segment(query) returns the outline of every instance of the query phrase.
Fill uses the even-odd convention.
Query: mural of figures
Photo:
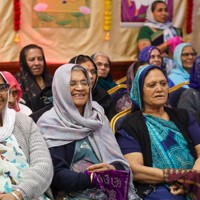
[[[152,0],[147,0],[143,1],[139,0],[127,0],[128,2],[129,7],[132,8],[130,7],[134,6],[134,17],[137,18],[138,16],[139,9],[143,6],[148,6],[154,1]]]
[[[32,26],[36,28],[40,27],[61,28],[89,28],[90,24],[90,15],[91,11],[90,4],[90,0],[33,0],[32,25]]]
[[[142,26],[145,21],[146,17],[146,11],[148,7],[154,0],[121,0],[121,25],[124,26],[134,26],[139,27],[137,26]],[[173,7],[173,0],[165,0],[168,5],[169,12],[170,16],[170,19],[172,19]]]

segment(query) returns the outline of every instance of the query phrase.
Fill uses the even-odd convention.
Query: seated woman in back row
[[[143,48],[139,54],[138,58],[138,62],[132,64],[127,71],[127,76],[126,74],[127,80],[127,93],[124,95],[117,101],[116,106],[116,111],[119,112],[126,109],[126,108],[130,108],[130,107],[135,105],[133,104],[130,98],[130,94],[132,83],[136,73],[140,67],[141,66],[148,63],[148,64],[152,64],[156,66],[160,67],[164,70],[162,66],[162,61],[161,52],[157,47],[153,46],[148,46],[144,48]],[[171,86],[174,84],[169,80],[168,79],[168,84]]]
[[[163,71],[167,72],[166,71],[166,69],[163,65],[163,63],[160,49],[156,48],[158,47],[152,46],[148,46],[144,48],[143,48],[139,54],[138,59],[138,61],[142,61],[148,63],[146,64],[151,64],[155,66],[161,67]],[[169,88],[173,86],[174,86],[174,84],[168,77],[168,84]]]
[[[174,67],[168,75],[174,84],[175,85],[185,81],[189,81],[189,74],[195,60],[197,54],[191,43],[181,43],[183,44],[179,44],[175,49],[174,54]],[[185,84],[184,88],[188,88],[187,84],[186,86]]]
[[[50,104],[50,102],[47,98],[52,96],[51,90],[52,78],[49,74],[48,71],[43,50],[40,46],[33,44],[31,44],[26,46],[21,50],[19,59],[20,65],[20,71],[17,75],[16,73],[16,78],[19,83],[22,90],[22,98],[25,102],[26,105],[34,112],[40,109],[49,104]]]
[[[101,52],[94,53],[91,57],[96,65],[98,69],[98,77],[97,88],[102,88],[106,90],[108,90],[116,86],[117,84],[113,81],[112,76],[110,71],[111,65],[111,61],[109,57],[105,54]]]
[[[176,85],[189,80],[190,75],[189,74],[196,57],[197,54],[195,50],[190,43],[181,43],[183,44],[179,44],[175,49],[174,54],[174,66],[170,73],[169,72],[168,76],[172,81],[174,84],[175,85]],[[177,90],[169,94],[169,98],[168,100],[169,104],[173,107],[177,107],[178,102],[182,93],[189,88],[187,84],[186,84]]]
[[[165,107],[168,97],[168,86],[166,76],[159,66],[148,65],[140,68],[134,79],[130,96],[137,107],[135,106],[131,113],[125,118],[116,134],[117,141],[125,157],[128,161],[134,174],[134,182],[139,196],[146,200],[163,199],[172,200],[184,200],[185,198],[184,190],[182,188],[182,183],[187,191],[187,193],[194,192],[191,187],[187,186],[191,183],[195,183],[198,188],[198,181],[190,179],[185,182],[180,182],[178,187],[172,180],[168,182],[168,178],[171,178],[170,173],[174,171],[169,169],[176,169],[176,175],[187,175],[185,169],[187,169],[190,174],[194,173],[189,169],[200,170],[200,128],[192,115],[188,114],[186,110],[169,108]]]
[[[55,73],[52,88],[54,103],[54,107],[50,110],[44,113],[38,122],[38,124],[45,139],[48,145],[53,162],[54,168],[54,176],[52,184],[52,189],[56,198],[79,199],[100,199],[98,200],[108,199],[103,191],[96,188],[93,181],[97,172],[109,170],[129,170],[126,160],[123,157],[110,127],[109,122],[104,114],[103,108],[96,102],[92,101],[90,79],[86,69],[79,65],[73,64],[65,64],[57,69]],[[133,186],[131,182],[129,190],[129,199],[139,199],[133,190]],[[122,187],[126,182],[120,180],[121,184],[118,184]],[[110,190],[110,194],[114,194]]]

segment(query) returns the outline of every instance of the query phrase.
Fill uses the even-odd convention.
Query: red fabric
[[[19,31],[20,30],[20,26],[21,20],[20,22],[21,18],[20,20],[21,14],[21,9],[20,0],[14,0],[14,29],[15,31]]]
[[[8,84],[10,84],[10,88],[9,89],[13,88],[14,87],[17,89],[18,93],[17,101],[15,106],[14,109],[16,112],[20,111],[19,105],[19,101],[22,96],[22,91],[19,84],[15,78],[12,74],[6,71],[2,71],[1,73],[2,73],[6,80],[7,80]]]
[[[184,189],[188,195],[189,196],[193,199],[199,200],[200,198],[200,171],[192,170],[183,170],[169,169],[165,169],[164,171],[163,169],[165,182],[170,183],[178,183],[178,185],[181,184],[184,188]]]
[[[193,13],[192,15],[193,11],[193,0],[188,0],[187,2],[188,6],[187,4],[187,10],[186,25],[186,31],[188,34],[192,32],[192,17]]]

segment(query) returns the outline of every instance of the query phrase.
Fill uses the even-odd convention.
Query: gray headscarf
[[[72,68],[77,64],[64,64],[55,71],[52,87],[53,96],[54,100],[54,107],[50,110],[44,113],[38,121],[38,125],[40,128],[42,134],[46,141],[49,148],[63,145],[68,144],[74,141],[82,139],[86,137],[88,138],[93,149],[98,158],[102,162],[107,163],[118,162],[122,163],[126,170],[130,169],[127,162],[124,158],[120,150],[113,133],[112,133],[109,122],[105,115],[102,107],[96,102],[92,101],[91,94],[91,87],[90,90],[90,96],[85,106],[83,117],[74,104],[70,92],[70,81]],[[130,199],[139,199],[135,192],[133,188],[132,181],[130,181],[130,185],[129,194]],[[85,71],[87,76],[87,80],[90,81],[90,79],[85,68],[81,67]]]

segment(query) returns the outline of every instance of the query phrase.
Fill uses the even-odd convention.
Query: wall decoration
[[[20,40],[19,34],[21,22],[21,7],[20,0],[14,0],[13,2],[13,6],[14,16],[13,14],[14,18],[14,30],[16,31],[16,35],[14,41],[18,43]]]
[[[145,21],[146,15],[146,11],[148,7],[154,0],[121,0],[121,26],[126,27],[138,27],[142,26]],[[173,0],[166,0],[164,1],[168,4],[169,18],[172,19],[173,9]]]
[[[104,26],[105,34],[104,38],[106,41],[110,40],[110,32],[112,24],[112,0],[104,0],[105,5],[104,10]]]
[[[32,26],[36,28],[43,28],[47,27],[52,28],[89,28],[90,24],[90,15],[91,11],[90,4],[90,0],[33,0],[33,6],[32,11],[33,9],[32,18]]]

